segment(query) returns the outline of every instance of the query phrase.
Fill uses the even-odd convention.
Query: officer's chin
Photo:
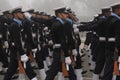
[[[26,18],[19,18],[19,20],[24,20]]]

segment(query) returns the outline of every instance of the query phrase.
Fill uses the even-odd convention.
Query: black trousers
[[[69,71],[68,72],[69,76],[69,80],[76,80],[76,76],[73,69],[71,65],[69,65]]]
[[[105,43],[100,43],[97,48],[98,48],[97,51],[96,65],[94,72],[96,74],[100,74],[102,71],[104,67],[105,63]]]
[[[117,76],[116,80],[120,80],[120,76]]]
[[[77,69],[81,69],[82,65],[81,57],[79,51],[79,46],[77,49],[78,53],[76,57],[76,63],[75,61],[76,65],[74,68]]]
[[[54,80],[54,79],[58,72],[62,72],[62,68],[61,59],[61,53],[60,49],[55,49],[53,55],[53,61],[50,69],[47,75],[45,80]]]
[[[110,50],[106,50],[106,57],[105,66],[104,73],[103,80],[112,80],[113,74],[114,64],[113,55],[114,57],[114,52]]]
[[[35,58],[38,65],[39,69],[43,69],[44,68],[44,64],[43,61],[45,60],[49,53],[48,51],[48,47],[42,47],[40,51],[37,51],[36,56],[36,58]]]
[[[92,35],[92,33],[90,32],[86,34],[86,37],[85,44],[88,45],[91,43]]]
[[[97,52],[98,48],[97,49],[98,45],[98,42],[96,38],[95,41],[94,39],[91,43],[91,46],[90,47],[92,52],[91,55],[93,55],[92,61],[93,60],[95,63],[97,59],[97,54],[98,56]]]
[[[7,55],[4,49],[3,48],[1,40],[0,43],[0,60],[3,64],[3,68],[7,68],[8,66],[8,60]]]
[[[13,46],[10,47],[10,53],[11,51],[10,56],[10,62],[8,68],[8,69],[5,75],[4,80],[11,80],[12,76],[16,73],[18,66],[18,57],[16,52],[16,48]],[[26,67],[27,66],[25,70],[26,74],[29,78],[30,79],[34,78],[36,75],[32,69],[32,68],[29,61],[26,63]]]
[[[53,61],[50,69],[45,80],[54,80],[54,79],[58,72],[62,72],[62,68],[61,57],[61,49],[55,49],[53,55]],[[76,75],[74,73],[72,66],[69,66],[69,69],[71,70],[68,71],[69,75],[69,79],[72,80],[76,80]]]
[[[36,59],[35,57],[36,61],[37,65],[38,64],[39,69],[43,69],[44,67],[44,66],[43,62],[45,58],[44,57],[44,53],[41,53],[43,52],[38,50],[36,54]]]

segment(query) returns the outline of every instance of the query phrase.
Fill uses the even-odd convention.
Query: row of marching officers
[[[103,8],[102,10],[102,14],[100,14],[96,17],[95,17],[93,21],[89,22],[84,22],[80,23],[83,25],[78,26],[79,30],[82,31],[89,31],[89,32],[86,39],[84,49],[88,51],[90,54],[90,63],[91,67],[90,67],[93,72],[92,80],[100,80],[101,73],[103,72],[102,76],[102,80],[120,80],[120,48],[120,4],[115,4],[108,8]],[[91,42],[90,49],[89,51],[88,47]]]
[[[23,75],[26,74],[29,79],[32,80],[38,80],[37,75],[34,70],[34,68],[38,67],[39,73],[41,80],[54,80],[57,74],[57,79],[59,80],[63,80],[67,78],[69,78],[69,80],[83,80],[82,73],[83,72],[81,64],[82,64],[81,58],[82,54],[81,53],[80,46],[81,42],[79,34],[80,31],[89,31],[90,33],[87,37],[85,43],[84,49],[88,49],[86,50],[89,51],[90,61],[90,67],[93,72],[92,80],[99,80],[100,75],[102,71],[102,69],[104,73],[102,79],[105,80],[120,80],[120,71],[119,67],[120,59],[119,55],[120,40],[119,42],[120,34],[119,28],[120,24],[120,4],[115,4],[117,5],[114,5],[109,8],[103,8],[102,10],[102,14],[96,17],[93,21],[85,23],[84,22],[79,25],[78,19],[75,14],[71,9],[67,9],[64,7],[56,9],[55,10],[55,16],[52,16],[47,14],[43,12],[39,12],[32,10],[25,11],[23,12],[21,8],[16,8],[10,11],[4,11],[2,16],[1,14],[0,19],[0,52],[0,62],[1,60],[0,69],[4,72],[5,72],[4,80],[12,80],[15,74],[19,71],[19,80],[24,80],[27,78]],[[89,44],[91,44],[90,47],[90,51],[88,48]],[[10,58],[6,57],[9,55]]]
[[[38,80],[37,75],[34,70],[34,68],[38,67],[39,73],[41,80],[54,80],[55,76],[58,75],[58,80],[64,80],[64,78],[69,78],[69,80],[83,80],[82,73],[83,72],[81,64],[81,54],[80,46],[81,42],[79,34],[79,30],[76,25],[73,28],[73,24],[77,24],[78,23],[78,19],[74,13],[71,9],[67,9],[63,7],[61,8],[55,9],[55,16],[52,16],[47,14],[43,12],[36,12],[32,9],[23,12],[21,8],[16,8],[12,10],[4,11],[2,16],[1,14],[0,19],[0,62],[1,60],[0,67],[1,71],[5,72],[4,80],[11,80],[13,79],[15,74],[19,72],[19,80],[26,80],[25,73],[29,79],[32,80]]]

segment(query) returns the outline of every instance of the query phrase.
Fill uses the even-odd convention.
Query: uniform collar
[[[112,13],[111,14],[111,15],[117,17],[120,21],[120,16],[116,15],[118,14]]]
[[[18,19],[15,18],[12,20],[16,22],[20,25],[22,25],[22,21],[21,21]]]
[[[69,18],[65,19],[70,22],[72,25],[73,21],[73,20]]]
[[[63,25],[64,23],[64,22],[61,18],[57,17],[56,20],[60,21]]]
[[[72,24],[77,24],[77,22],[69,18],[65,19],[70,22]]]
[[[107,17],[103,16],[101,18],[105,19]]]

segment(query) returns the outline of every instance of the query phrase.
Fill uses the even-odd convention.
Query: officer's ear
[[[60,15],[58,14],[60,13],[55,13],[56,16]]]
[[[16,13],[11,14],[14,16],[12,17],[17,17]]]

